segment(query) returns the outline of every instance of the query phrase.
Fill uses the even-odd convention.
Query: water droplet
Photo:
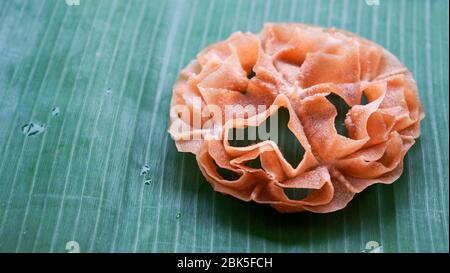
[[[144,176],[144,184],[146,185],[150,185],[151,181],[152,182],[149,171],[150,169],[150,167],[146,164],[144,165],[143,165],[140,172],[140,176]]]
[[[46,129],[44,125],[38,124],[31,122],[31,123],[23,125],[21,129],[23,134],[26,136],[31,136],[39,134],[45,131],[45,129]]]
[[[112,93],[112,88],[108,87],[110,88],[107,88],[106,93],[108,95]]]
[[[51,116],[55,116],[59,115],[60,111],[59,107],[54,107],[52,110],[51,114],[53,115]]]
[[[177,213],[176,215],[176,219],[179,219],[181,217],[181,213]]]
[[[142,176],[146,174],[147,174],[150,169],[148,165],[146,164],[143,166],[142,166],[140,174]]]

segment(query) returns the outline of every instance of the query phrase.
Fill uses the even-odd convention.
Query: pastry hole
[[[276,114],[278,117],[278,132],[279,132],[277,144],[281,151],[285,159],[290,163],[293,168],[296,168],[303,158],[305,151],[298,139],[288,127],[289,117],[290,119],[289,111],[285,108],[280,108]]]
[[[258,137],[257,131],[257,127],[251,126],[248,127],[244,128],[234,128],[228,131],[228,141],[230,146],[237,147],[246,147],[257,143],[261,141]]]
[[[270,136],[270,131],[271,125],[276,125],[276,123],[272,124],[273,120],[271,116],[265,120],[258,126],[250,126],[243,128],[233,128],[228,131],[228,137],[229,145],[235,147],[245,147],[256,144],[262,141],[260,136],[266,136],[268,133]],[[244,113],[244,118],[249,118],[248,113]]]
[[[219,175],[225,180],[232,181],[239,179],[241,175],[231,170],[224,168],[219,167],[215,161],[214,162],[216,166],[216,170]]]
[[[365,94],[363,93],[361,97],[360,105],[367,105],[369,102]]]
[[[259,157],[256,158],[248,161],[247,160],[244,164],[245,166],[250,167],[256,169],[262,169],[262,167],[261,162]]]
[[[256,74],[252,69],[251,72],[247,74],[247,77],[249,80],[256,76]]]
[[[228,131],[229,145],[235,147],[245,147],[256,144],[265,140],[273,140],[278,146],[285,159],[295,168],[301,161],[305,152],[299,141],[289,128],[287,126],[290,118],[289,111],[285,108],[280,108],[277,112],[268,118],[258,126],[251,126],[244,128],[234,128]]]
[[[314,191],[313,189],[297,188],[283,188],[284,192],[289,199],[292,200],[302,200],[306,198],[312,191]]]
[[[335,107],[337,112],[337,116],[335,117],[334,124],[338,134],[347,137],[349,136],[347,128],[344,122],[347,114],[351,107],[339,96],[335,94],[331,93],[333,94],[328,95],[327,98]]]

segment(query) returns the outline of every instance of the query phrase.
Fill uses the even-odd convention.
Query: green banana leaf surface
[[[6,0],[0,2],[0,252],[362,252],[448,252],[449,168],[448,104],[449,100],[449,3],[445,0],[334,0],[301,1],[289,0],[148,0]],[[345,29],[377,42],[395,54],[413,72],[427,117],[421,123],[422,135],[406,156],[403,175],[392,185],[375,185],[358,194],[344,210],[327,214],[280,214],[269,206],[243,202],[213,191],[201,174],[193,155],[178,152],[167,131],[172,87],[179,71],[206,45],[226,38],[235,30],[259,32],[265,22],[298,22]]]

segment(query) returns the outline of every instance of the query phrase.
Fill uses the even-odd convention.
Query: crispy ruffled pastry
[[[308,211],[322,213],[335,211],[344,208],[356,194],[375,183],[392,183],[401,175],[403,168],[403,158],[420,134],[420,122],[425,116],[420,102],[415,81],[410,73],[397,58],[379,45],[350,33],[334,29],[328,29],[300,24],[276,24],[268,23],[259,34],[235,32],[226,40],[212,45],[200,52],[195,60],[182,70],[173,88],[169,132],[175,141],[178,151],[195,153],[200,170],[206,179],[216,191],[247,201],[269,204],[281,212],[293,212]],[[298,166],[292,166],[285,158],[275,142],[267,140],[244,147],[235,147],[230,144],[228,137],[230,130],[258,125],[277,112],[280,107],[289,111],[288,129],[293,133],[305,152]],[[327,97],[332,93],[342,98],[350,108],[344,120],[349,137],[338,134],[334,124],[338,111]],[[226,105],[249,106],[265,106],[267,110],[250,115],[245,111],[229,114]],[[307,196],[300,200],[291,200],[284,191],[288,188],[309,190]],[[219,174],[219,169],[225,169],[235,174],[235,180],[227,180]],[[245,163],[257,159],[261,162],[260,167],[250,167]],[[363,97],[367,98],[367,103],[362,102]],[[195,116],[201,121],[195,123]],[[176,109],[183,109],[182,114]]]

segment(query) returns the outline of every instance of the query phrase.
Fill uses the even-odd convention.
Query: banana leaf
[[[9,0],[0,2],[0,252],[448,252],[449,194],[449,137],[448,133],[449,85],[449,3],[445,0],[415,1],[371,0],[300,1],[290,0],[132,0]],[[360,194],[343,210],[328,214],[280,214],[268,206],[243,202],[213,191],[201,174],[193,155],[178,152],[167,131],[172,87],[179,71],[208,44],[224,39],[236,30],[258,32],[265,22],[287,22],[291,21],[345,29],[381,44],[397,56],[413,72],[427,116],[422,123],[422,135],[407,155],[403,175],[394,184],[372,186]]]

